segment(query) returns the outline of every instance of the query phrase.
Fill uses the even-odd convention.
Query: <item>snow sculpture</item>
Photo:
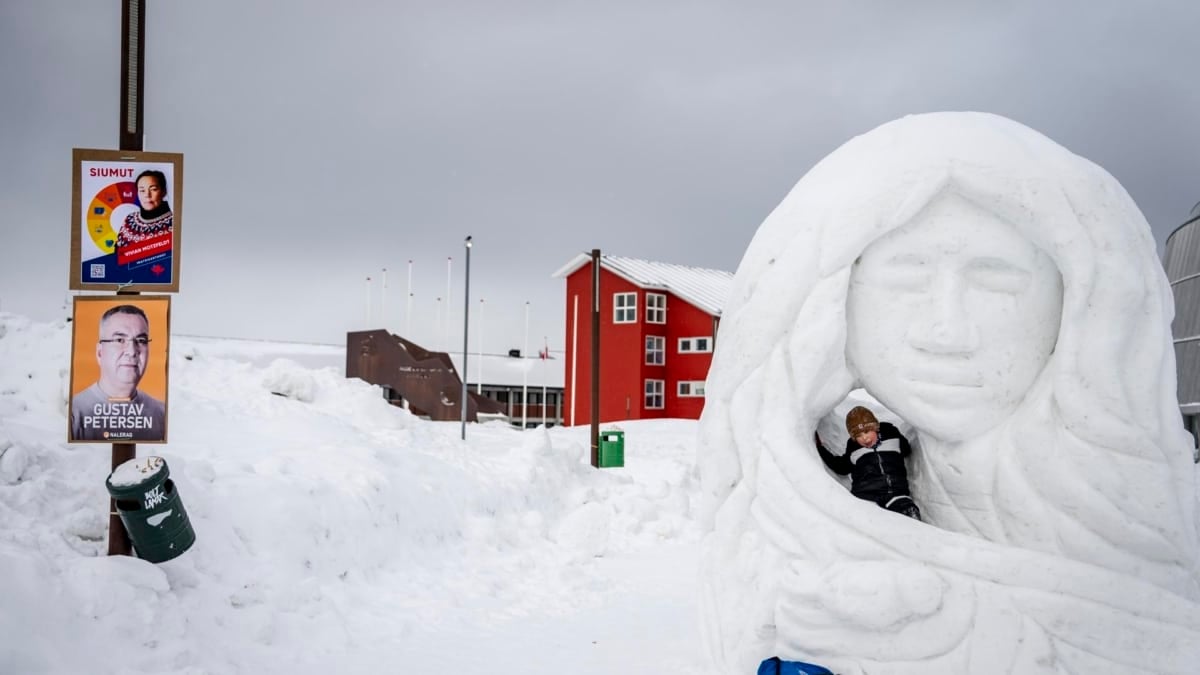
[[[1200,662],[1200,584],[1191,444],[1178,416],[1170,329],[1173,304],[1148,226],[1130,197],[1107,172],[1020,124],[986,113],[937,113],[901,118],[844,144],[806,175],[760,227],[738,269],[710,369],[698,456],[709,528],[702,565],[706,645],[725,673],[748,673],[769,656],[820,663],[840,673],[1193,673]],[[816,425],[859,385],[913,426],[919,447],[909,461],[911,483],[927,522],[913,521],[852,497],[823,466],[810,441]]]

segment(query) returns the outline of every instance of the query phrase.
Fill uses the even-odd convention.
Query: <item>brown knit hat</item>
[[[879,427],[878,420],[870,410],[861,406],[857,406],[849,411],[846,418],[846,428],[851,437],[867,431],[878,431]]]

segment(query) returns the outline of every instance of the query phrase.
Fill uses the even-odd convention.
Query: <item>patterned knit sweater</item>
[[[173,230],[173,215],[169,205],[165,203],[151,211],[138,210],[126,216],[124,223],[119,232],[116,244],[118,248],[150,238]]]

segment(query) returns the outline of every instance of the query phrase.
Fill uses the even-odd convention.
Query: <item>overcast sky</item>
[[[734,271],[759,223],[810,166],[848,139],[904,114],[941,110],[980,110],[1002,114],[1035,128],[1113,173],[1140,204],[1160,245],[1200,198],[1200,76],[1197,72],[1200,3],[1194,0],[866,1],[669,2],[481,0],[474,2],[147,0],[146,150],[185,154],[181,290],[175,300],[174,330],[181,333],[342,343],[345,332],[366,326],[366,278],[388,268],[387,327],[404,332],[408,261],[413,260],[413,340],[461,350],[464,236],[474,235],[471,269],[472,317],[482,304],[485,351],[523,346],[525,303],[530,303],[529,350],[565,345],[565,283],[549,276],[578,253],[599,247],[604,253]],[[0,0],[0,228],[0,308],[43,319],[61,316],[68,284],[72,147],[114,148],[118,145],[120,0]],[[443,323],[448,257],[453,257],[449,341]],[[378,325],[380,288],[372,291]]]

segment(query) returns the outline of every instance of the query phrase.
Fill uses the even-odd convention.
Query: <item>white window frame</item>
[[[620,292],[613,295],[613,322],[617,324],[637,323],[637,292]]]
[[[699,380],[697,381],[679,381],[677,384],[677,395],[682,398],[703,398],[705,395],[705,380]]]
[[[667,297],[665,294],[653,293],[646,293],[646,322],[653,324],[666,324],[666,309]]]
[[[712,353],[712,340],[711,336],[693,336],[678,339],[678,353]],[[702,340],[705,341],[704,347],[700,348],[697,343]]]
[[[665,381],[660,379],[646,379],[644,389],[644,408],[656,410],[665,408],[665,398],[664,394],[665,386]]]
[[[665,337],[649,335],[645,339],[644,365],[648,365],[661,366],[665,365]]]

